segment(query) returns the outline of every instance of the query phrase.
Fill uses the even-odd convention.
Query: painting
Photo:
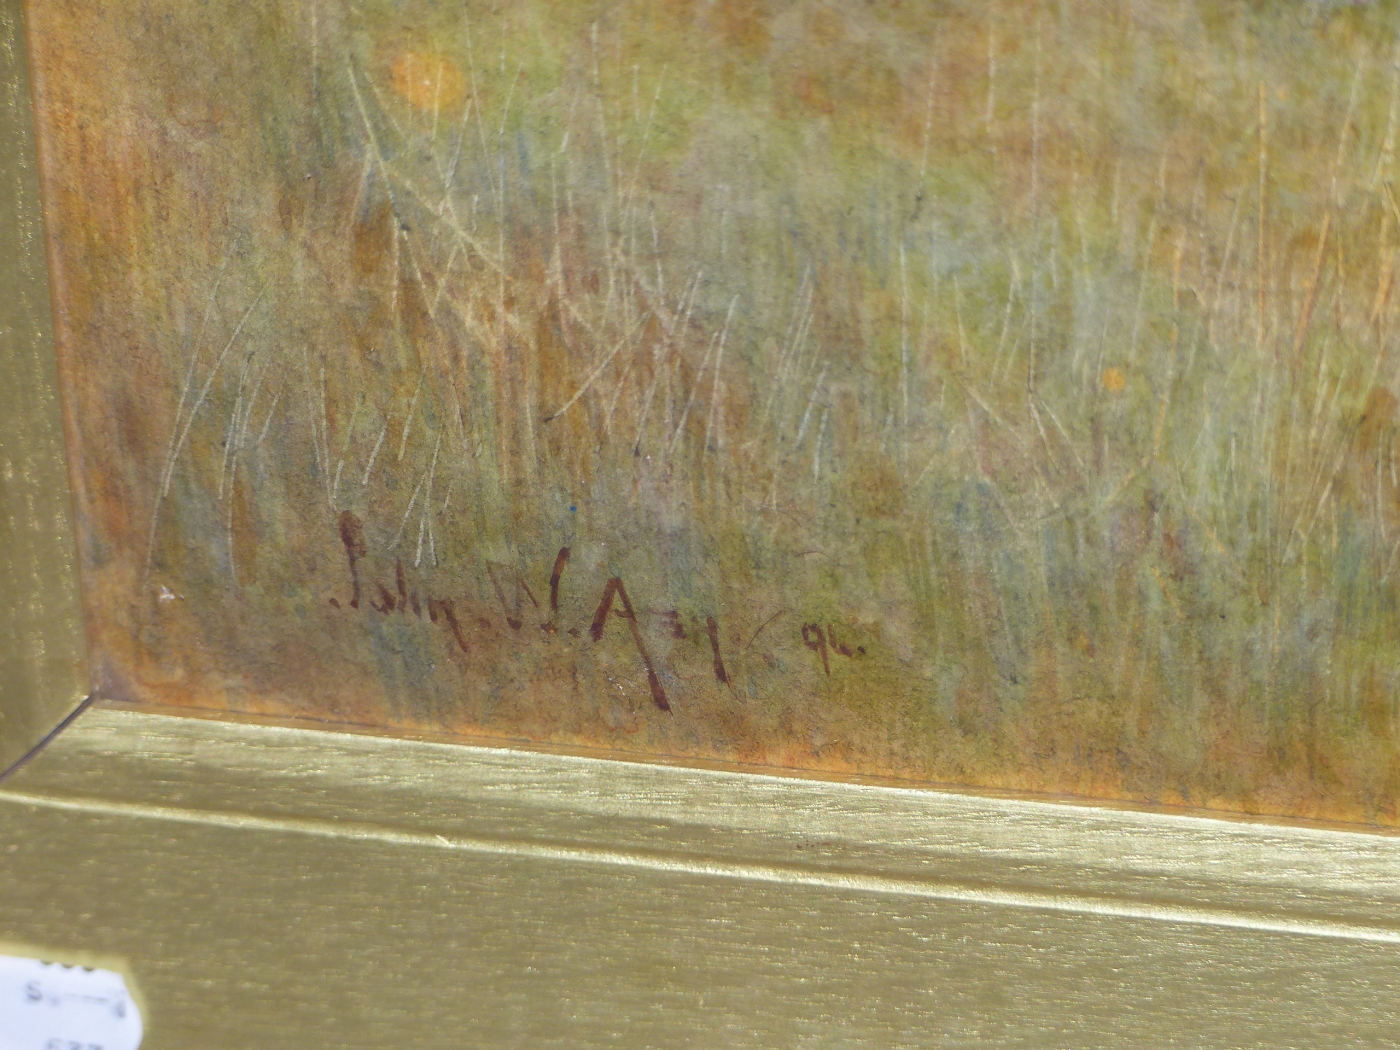
[[[1400,821],[1400,365],[1394,284],[1399,234],[1400,13],[1391,3],[867,2],[860,0],[267,0],[217,6],[180,0],[45,1],[27,7],[49,258],[94,681],[107,699],[415,732],[1017,791],[1392,825]]]

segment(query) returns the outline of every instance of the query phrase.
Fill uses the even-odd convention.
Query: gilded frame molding
[[[57,380],[22,18],[18,0],[0,3],[0,376],[0,501],[0,709],[0,774],[17,762],[78,707],[88,692],[72,517]]]
[[[150,1048],[324,1045],[350,1048],[492,1046],[829,1046],[1288,1047],[1393,1045],[1400,980],[1400,838],[1344,829],[1263,823],[481,747],[97,707],[0,790],[0,939],[58,958],[118,960],[143,998]]]

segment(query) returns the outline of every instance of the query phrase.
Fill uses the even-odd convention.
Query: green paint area
[[[130,699],[954,783],[1386,823],[1399,819],[1400,487],[1394,273],[1399,236],[1397,14],[1389,5],[820,4],[636,0],[620,3],[272,5],[202,15],[179,3],[34,10],[39,96],[69,407],[77,428],[85,578],[103,688]],[[63,41],[100,41],[101,67]]]

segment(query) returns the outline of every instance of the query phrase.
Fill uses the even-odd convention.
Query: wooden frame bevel
[[[1400,980],[1400,838],[1343,829],[1243,821],[662,765],[98,708],[85,715],[0,792],[0,936],[55,956],[118,958],[148,1005],[151,1048],[292,1047],[309,1036],[336,1047],[575,1046],[1391,1046]]]
[[[81,703],[88,691],[71,500],[64,455],[64,435],[59,400],[22,16],[18,0],[0,2],[0,774],[21,759]]]

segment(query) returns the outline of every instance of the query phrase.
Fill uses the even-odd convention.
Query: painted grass
[[[497,11],[378,5],[243,16],[217,63],[252,86],[243,131],[226,131],[222,151],[125,141],[156,173],[114,208],[151,264],[107,279],[155,334],[127,396],[163,402],[126,435],[122,522],[92,500],[94,530],[121,537],[124,554],[92,558],[91,579],[112,581],[113,688],[282,709],[342,690],[372,720],[1045,790],[1394,823],[1400,772],[1395,736],[1400,539],[1395,338],[1397,19],[1391,7],[1083,4],[878,8],[844,4],[638,3],[606,5],[516,3]],[[364,527],[366,577],[456,595],[480,648],[464,688],[446,631],[412,643],[326,609],[346,585],[336,523],[348,510]],[[565,609],[586,627],[606,578],[624,579],[674,711],[659,715],[622,626],[609,656],[563,655],[500,625],[502,609],[540,605],[562,546],[573,549]],[[159,206],[187,224],[220,207],[231,220],[198,246],[160,234]],[[194,638],[215,654],[198,674],[155,672]],[[705,619],[714,618],[730,682],[710,676]],[[576,710],[541,714],[551,688]]]

